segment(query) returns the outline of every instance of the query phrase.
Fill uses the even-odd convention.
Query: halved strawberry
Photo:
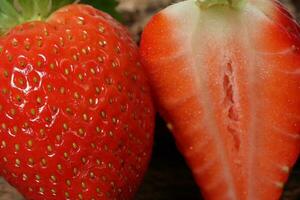
[[[140,183],[149,162],[153,139],[154,113],[147,82],[139,62],[137,48],[126,29],[107,14],[86,5],[70,5],[60,9],[48,17],[48,8],[53,5],[51,0],[40,0],[12,1],[0,0],[1,16],[0,63],[0,173],[28,199],[113,199],[131,199]],[[16,26],[10,22],[21,23]]]
[[[289,14],[277,1],[267,0],[230,1],[224,0],[189,0],[171,6],[154,16],[143,32],[140,52],[151,82],[162,114],[169,123],[180,149],[190,166],[199,185],[206,199],[221,200],[274,200],[279,198],[290,170],[299,155],[300,143],[300,28]]]

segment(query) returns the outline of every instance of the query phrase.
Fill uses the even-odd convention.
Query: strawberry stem
[[[0,35],[2,35],[9,31],[12,28],[20,24],[31,21],[43,21],[47,19],[54,11],[65,5],[72,3],[75,0],[0,0]]]
[[[242,9],[246,2],[246,0],[196,0],[199,7],[203,9],[207,9],[211,7],[218,6],[226,6],[235,9]]]

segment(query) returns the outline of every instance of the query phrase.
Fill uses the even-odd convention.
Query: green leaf
[[[117,8],[118,2],[115,0],[81,0],[80,3],[88,4],[91,5],[96,8],[105,12],[106,12],[112,16],[116,19],[120,21],[122,21],[122,18],[120,14],[116,11],[116,6]]]

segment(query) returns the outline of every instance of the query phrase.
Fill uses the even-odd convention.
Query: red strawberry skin
[[[147,82],[139,63],[137,47],[130,37],[127,30],[105,13],[85,5],[72,5],[63,8],[54,13],[46,22],[31,22],[17,26],[0,39],[1,50],[0,57],[0,146],[0,173],[28,199],[128,199],[132,198],[143,177],[150,157],[153,139],[154,113]]]
[[[205,198],[213,200],[278,200],[290,170],[299,156],[300,144],[300,54],[299,50],[300,42],[299,27],[285,9],[277,1],[268,1],[248,0],[242,9],[234,9],[224,6],[217,6],[202,10],[194,1],[187,1],[171,6],[154,16],[144,31],[140,49],[142,60],[148,74],[161,113],[169,124],[179,148],[192,170]]]

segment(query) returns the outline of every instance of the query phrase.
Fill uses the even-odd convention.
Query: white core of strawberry
[[[197,3],[200,7],[201,8],[207,9],[211,7],[218,6],[227,6],[231,8],[238,9],[239,9],[243,8],[246,3],[247,0],[197,0]]]

